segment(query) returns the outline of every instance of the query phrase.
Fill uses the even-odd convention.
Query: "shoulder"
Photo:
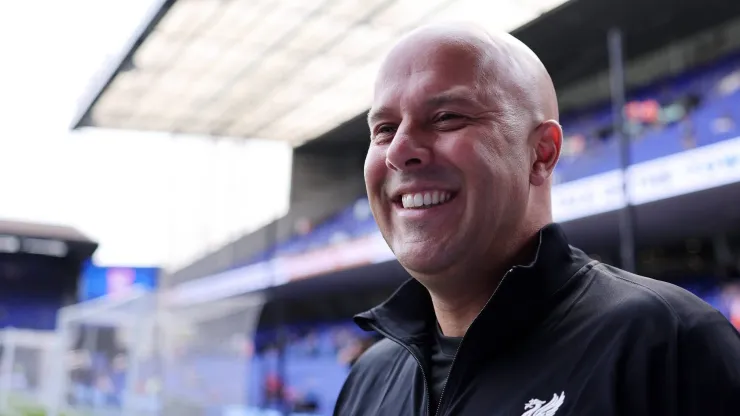
[[[673,284],[630,273],[608,265],[601,264],[594,268],[596,274],[595,278],[598,295],[602,299],[601,306],[604,314],[615,321],[644,334],[649,334],[652,341],[658,341],[661,337],[665,343],[675,344],[683,351],[700,350],[713,345],[732,346],[740,355],[740,337],[737,331],[723,314],[692,293]]]
[[[409,361],[410,355],[403,347],[392,341],[385,338],[376,343],[361,355],[352,367],[338,397],[334,413],[336,415],[354,414],[359,413],[358,409],[369,406],[370,393],[386,391],[384,387],[399,375],[400,368],[397,364],[402,361]]]
[[[647,323],[653,323],[663,325],[669,324],[674,330],[687,330],[696,326],[719,321],[726,321],[722,314],[698,297],[686,290],[673,284],[630,273],[606,264],[599,264],[592,269],[596,274],[593,289],[598,297],[603,299],[602,305],[607,313],[612,313],[623,318],[638,318]]]
[[[600,318],[593,324],[608,327],[612,332],[621,334],[618,338],[624,347],[619,362],[629,368],[620,372],[625,375],[625,390],[634,393],[650,389],[654,393],[649,400],[656,401],[655,408],[676,406],[680,410],[677,414],[691,415],[702,414],[733,414],[740,405],[740,396],[736,394],[740,386],[740,334],[721,313],[690,292],[675,285],[626,272],[611,266],[601,264],[595,267],[587,292],[589,311],[599,310]],[[649,381],[658,379],[669,381],[658,389]],[[624,401],[629,402],[636,394],[632,394]]]
[[[350,374],[350,378],[354,375],[359,375],[364,378],[376,373],[383,371],[391,364],[408,355],[405,349],[396,343],[386,338],[382,338],[361,355],[352,367]]]
[[[673,284],[630,273],[608,265],[599,263],[590,270],[584,281],[583,289],[568,313],[568,322],[578,322],[591,330],[606,331],[606,333],[620,333],[627,344],[633,344],[633,348],[637,348],[641,345],[655,345],[655,343],[678,346],[687,343],[699,336],[711,337],[734,331],[732,326],[722,314],[704,301],[688,291]],[[719,333],[716,328],[723,328]]]

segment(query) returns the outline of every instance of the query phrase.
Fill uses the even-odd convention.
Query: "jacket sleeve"
[[[740,416],[740,334],[719,312],[715,312],[696,321],[679,333],[678,354],[678,380],[677,386],[678,411],[680,416],[698,416],[702,415],[725,416]]]

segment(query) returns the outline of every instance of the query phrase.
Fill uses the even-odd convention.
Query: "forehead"
[[[480,91],[484,61],[484,55],[475,48],[457,41],[440,41],[426,40],[399,45],[388,57],[376,78],[374,105],[390,105],[389,101],[425,99],[443,93],[453,91],[470,95],[478,95]]]

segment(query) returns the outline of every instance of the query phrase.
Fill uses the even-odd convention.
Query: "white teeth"
[[[430,193],[428,192],[427,191],[424,195],[423,201],[424,205],[431,205],[432,201],[432,197]]]
[[[451,197],[450,192],[440,191],[428,191],[402,195],[401,200],[402,206],[405,208],[418,208],[426,206],[430,206],[440,204],[449,201]]]

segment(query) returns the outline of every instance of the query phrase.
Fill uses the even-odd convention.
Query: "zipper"
[[[431,415],[430,405],[431,397],[429,390],[428,380],[421,361],[411,349],[411,348],[404,344],[400,340],[386,332],[387,331],[382,330],[375,325],[371,324],[374,330],[389,339],[401,346],[414,358],[418,365],[421,371],[423,380],[424,388],[424,398],[426,398],[426,415]]]
[[[457,348],[451,364],[450,366],[450,370],[444,384],[440,394],[437,410],[434,416],[441,415],[443,400],[448,381],[456,360],[461,347],[465,340],[465,335],[464,335]],[[506,278],[516,267],[511,267],[504,275],[496,287],[493,293],[484,306],[478,313],[473,321],[470,326],[469,329],[487,307],[494,297],[499,289],[501,285]]]

